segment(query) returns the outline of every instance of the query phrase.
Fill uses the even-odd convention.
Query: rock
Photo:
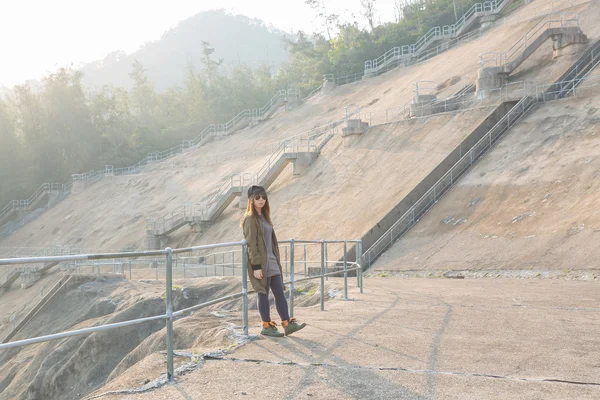
[[[476,198],[470,203],[469,203],[468,207],[472,207],[476,205],[480,200],[479,196],[478,198]]]

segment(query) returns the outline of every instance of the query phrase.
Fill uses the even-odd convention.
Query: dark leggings
[[[269,294],[269,290],[271,290],[275,298],[275,303],[277,311],[282,321],[289,320],[289,315],[287,301],[284,292],[282,278],[280,274],[275,276],[269,277],[268,276],[266,286],[266,294],[258,293],[258,308],[262,321],[267,322],[271,321],[270,312],[270,305],[268,296]]]

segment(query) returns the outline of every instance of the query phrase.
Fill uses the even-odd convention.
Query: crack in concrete
[[[191,360],[175,369],[174,373],[174,377],[180,376],[193,371],[203,364],[204,360],[209,360],[222,358],[236,349],[258,338],[254,335],[245,336],[237,332],[234,324],[229,323],[230,337],[234,340],[235,344],[225,349],[198,355],[191,352],[173,351],[174,356],[185,357]],[[138,394],[162,387],[167,384],[171,383],[167,378],[166,372],[154,380],[147,383],[137,388],[129,388],[109,391],[84,398],[84,400],[91,400],[100,398],[108,395],[133,394]],[[161,351],[160,353],[166,356],[166,351]],[[180,387],[175,388],[181,393]]]
[[[203,361],[221,361],[242,362],[287,366],[295,366],[304,368],[309,367],[326,367],[347,370],[363,370],[386,371],[397,371],[413,373],[433,374],[466,377],[477,377],[525,382],[554,383],[559,383],[579,385],[600,386],[600,382],[586,382],[555,378],[525,378],[511,377],[491,374],[449,371],[439,371],[423,369],[412,369],[400,367],[382,367],[354,365],[341,365],[325,363],[302,363],[290,361],[279,361],[255,359],[248,359],[228,357],[205,356]]]

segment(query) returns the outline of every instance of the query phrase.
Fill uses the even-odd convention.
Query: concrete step
[[[31,310],[27,313],[13,329],[2,341],[1,343],[6,343],[10,341],[36,314],[42,310],[42,309],[55,295],[60,289],[64,288],[71,278],[71,275],[63,275],[59,280],[42,298],[39,302],[35,304]]]
[[[6,278],[4,282],[0,285],[0,289],[7,289],[21,276],[22,272],[23,271],[17,270],[15,270],[8,273]]]

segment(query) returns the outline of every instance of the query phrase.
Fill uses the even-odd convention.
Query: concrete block
[[[85,181],[79,180],[81,181],[73,181],[72,188],[72,193],[75,194],[80,193],[84,191],[87,185],[87,182]]]
[[[494,24],[495,21],[499,19],[499,15],[497,14],[489,14],[491,15],[486,15],[481,17],[480,20],[480,24],[482,29],[486,29],[490,27]]]
[[[161,241],[160,236],[155,234],[152,232],[146,232],[146,250],[158,250],[162,248],[161,245]]]
[[[30,287],[34,284],[41,279],[42,274],[41,273],[34,270],[26,269],[27,270],[23,271],[19,277],[21,285],[21,289],[25,289]]]
[[[48,193],[48,203],[47,208],[51,208],[57,204],[65,197],[64,193],[56,191],[52,191]]]
[[[432,108],[432,104],[430,104],[438,98],[434,95],[418,95],[413,98],[413,102],[410,107],[410,117],[419,117],[433,114]]]
[[[249,187],[247,186],[243,186],[245,187],[242,187],[241,193],[239,197],[239,201],[238,208],[243,210],[247,210],[248,200],[248,195],[247,195]]]
[[[358,119],[347,119],[346,122],[346,126],[342,128],[342,137],[353,135],[362,135],[367,131],[369,124]]]
[[[476,93],[477,97],[481,99],[488,97],[493,93],[490,89],[497,89],[502,87],[507,81],[506,75],[503,68],[499,67],[490,67],[486,68],[480,68],[478,72],[476,83]]]
[[[203,233],[207,231],[211,225],[209,221],[197,221],[190,224],[193,233]]]
[[[580,31],[572,30],[565,30],[565,33],[557,35],[552,35],[553,59],[560,57],[560,56],[576,54],[585,48],[587,41],[587,36]]]
[[[285,109],[289,111],[290,110],[292,110],[300,106],[301,105],[301,101],[299,98],[295,97],[290,97],[292,98],[289,98],[285,106]]]
[[[293,161],[293,175],[296,176],[303,174],[314,161],[318,158],[318,154],[314,152],[305,152],[303,153],[298,153],[297,157]]]

